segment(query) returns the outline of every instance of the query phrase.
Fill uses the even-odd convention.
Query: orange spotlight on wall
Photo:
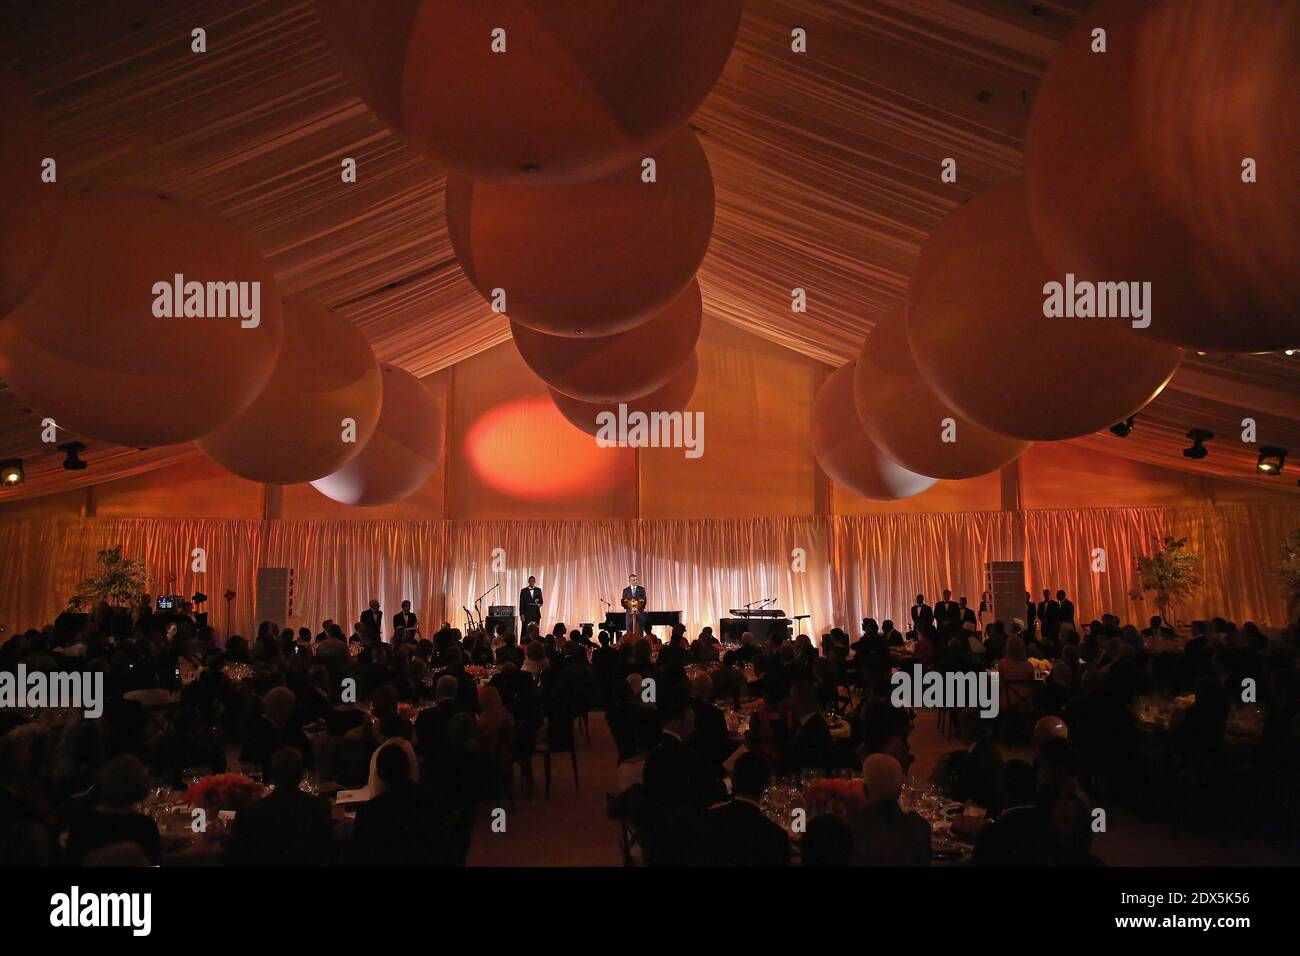
[[[555,500],[573,496],[588,497],[615,486],[620,474],[620,457],[631,454],[630,450],[599,447],[594,437],[581,433],[569,424],[546,396],[515,399],[493,408],[477,420],[466,433],[463,450],[476,476],[498,491],[519,498],[533,500]]]

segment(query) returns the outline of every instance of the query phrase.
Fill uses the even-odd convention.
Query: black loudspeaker
[[[494,634],[497,624],[501,625],[504,633],[517,636],[516,623],[516,616],[512,613],[508,614],[489,614],[484,620],[485,627],[489,637]]]

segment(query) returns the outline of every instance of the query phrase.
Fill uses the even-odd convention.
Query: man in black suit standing
[[[542,590],[536,586],[536,579],[533,575],[527,578],[527,586],[520,591],[518,602],[522,629],[526,632],[528,623],[537,623],[540,630],[541,613],[540,609],[543,603],[543,597]]]
[[[1026,590],[1025,595],[1027,604],[1026,611],[1026,632],[1031,638],[1035,633],[1035,625],[1037,617],[1037,608],[1033,600],[1030,592]]]
[[[720,863],[731,866],[755,867],[786,866],[790,860],[790,840],[783,828],[766,817],[759,804],[771,778],[766,762],[757,753],[745,752],[738,757],[732,771],[732,799],[713,807],[706,812],[705,821],[713,845],[712,856]]]
[[[364,628],[373,632],[378,639],[382,641],[382,615],[380,602],[376,599],[371,599],[368,609],[362,612],[359,619]]]
[[[408,599],[401,602],[401,612],[393,616],[393,629],[394,641],[416,640],[418,635],[418,620],[416,616],[411,610],[411,603]]]
[[[942,593],[942,598],[934,607],[934,618],[936,626],[942,631],[946,628],[951,629],[959,628],[961,623],[961,613],[958,604],[951,599],[951,591],[946,589]]]
[[[1058,623],[1068,623],[1072,625],[1075,623],[1075,606],[1073,602],[1068,599],[1065,590],[1061,589],[1056,592],[1056,598],[1059,608]]]
[[[968,623],[979,625],[979,620],[974,610],[968,606],[967,598],[964,596],[959,599],[959,616],[961,625]]]
[[[630,574],[628,586],[623,589],[621,601],[626,602],[632,599],[640,599],[643,603],[640,612],[636,615],[640,626],[634,629],[641,634],[647,633],[649,629],[646,623],[646,612],[648,603],[645,589],[640,584],[637,574]],[[634,630],[633,613],[630,609],[625,614],[625,631],[631,634]],[[626,603],[622,604],[626,609]]]
[[[1052,593],[1050,589],[1043,589],[1043,600],[1039,602],[1037,609],[1037,616],[1040,624],[1041,634],[1043,638],[1054,637],[1059,633],[1060,613],[1060,606],[1057,601],[1052,599]]]
[[[917,594],[915,602],[911,609],[911,618],[913,625],[913,629],[919,633],[924,626],[932,625],[934,621],[933,609],[925,601],[924,594]]]

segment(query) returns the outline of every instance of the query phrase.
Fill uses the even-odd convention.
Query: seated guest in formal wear
[[[0,736],[0,828],[16,823],[34,823],[44,828],[45,822],[40,811],[28,792],[31,782],[31,760],[32,738],[16,729]]]
[[[801,679],[792,685],[790,699],[792,715],[795,726],[785,745],[780,767],[788,772],[804,769],[825,770],[833,760],[833,741],[827,724],[819,709],[816,690],[811,681]]]
[[[728,758],[735,749],[728,732],[724,713],[712,703],[713,693],[713,682],[707,674],[699,674],[690,681],[691,697],[691,706],[694,712],[694,732],[689,742],[700,754],[710,761],[720,764]]]
[[[622,792],[637,784],[643,783],[645,762],[649,754],[657,745],[663,734],[663,728],[657,709],[651,707],[634,710],[630,713],[629,718],[632,743],[619,749],[626,751],[619,763],[617,773],[618,791]]]
[[[448,863],[451,821],[440,818],[434,794],[413,779],[414,768],[406,751],[399,746],[391,745],[379,749],[375,772],[384,785],[384,792],[361,805],[357,813],[348,860],[353,866],[440,866]]]
[[[753,633],[749,631],[744,631],[741,635],[741,642],[740,647],[736,649],[735,653],[737,662],[743,664],[751,661],[763,652],[756,642]]]
[[[1037,775],[1033,766],[1023,760],[1013,759],[1005,762],[1002,768],[1002,811],[977,836],[971,864],[982,866],[1044,866],[1056,864],[1059,858],[1057,840],[1047,813],[1036,804]]]
[[[122,754],[108,762],[102,770],[98,788],[91,803],[72,819],[66,841],[66,857],[69,864],[79,865],[86,854],[97,848],[124,842],[137,843],[151,863],[158,864],[160,856],[160,838],[157,826],[153,819],[139,811],[139,807],[148,795],[150,784],[147,768],[138,758],[130,754]]]
[[[762,796],[770,783],[770,774],[766,762],[756,754],[746,752],[738,756],[732,771],[732,799],[712,807],[704,815],[712,846],[711,856],[719,863],[730,866],[749,867],[787,866],[790,859],[790,840],[785,830],[766,816],[761,808]]]
[[[275,788],[270,794],[238,812],[225,847],[225,860],[229,865],[248,866],[311,866],[329,863],[332,832],[329,803],[325,798],[307,793],[300,789],[303,773],[302,755],[293,747],[284,747],[272,754],[266,778]]]
[[[687,745],[694,729],[694,712],[688,701],[675,695],[660,707],[663,730],[659,742],[647,757],[643,775],[646,798],[660,807],[681,805],[702,811],[715,802],[723,792],[719,768]]]
[[[931,857],[931,829],[929,824],[915,812],[904,812],[897,803],[903,780],[901,765],[894,758],[884,754],[872,754],[863,763],[863,784],[866,801],[865,808],[850,815],[849,822],[853,835],[853,859],[856,866],[929,866]]]
[[[808,820],[800,847],[801,865],[805,867],[847,867],[852,865],[853,838],[851,829],[842,817],[832,814],[823,814]]]
[[[886,619],[881,623],[880,637],[888,646],[893,647],[903,646],[905,640],[905,636],[897,630],[894,622],[890,619]]]
[[[1019,635],[1014,634],[1007,639],[1004,656],[996,665],[999,681],[1002,708],[1007,709],[1027,706],[1033,694],[1034,669],[1027,659],[1027,653],[1024,642]]]
[[[419,783],[421,779],[421,772],[417,753],[409,740],[399,737],[392,737],[380,743],[370,755],[368,776],[366,786],[372,798],[384,792],[387,784],[378,776],[378,761],[380,752],[385,748],[395,746],[401,748],[407,755],[410,761],[412,782]]]
[[[455,676],[444,674],[437,679],[435,686],[435,703],[433,707],[424,709],[417,717],[414,726],[417,746],[422,757],[426,760],[432,759],[437,751],[445,747],[447,727],[453,715],[464,711],[458,702],[459,684]]]
[[[170,713],[167,729],[155,744],[149,762],[152,775],[178,781],[183,771],[191,769],[199,773],[224,773],[227,763],[225,751],[218,737],[203,727],[197,709],[190,705],[181,705]]]
[[[240,762],[253,764],[264,767],[274,752],[283,746],[296,746],[307,756],[308,743],[295,723],[296,697],[287,687],[274,687],[267,692],[262,703],[263,712],[250,721],[241,740]]]

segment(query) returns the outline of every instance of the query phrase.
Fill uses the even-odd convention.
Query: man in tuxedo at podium
[[[418,640],[418,620],[416,616],[411,610],[411,603],[408,599],[401,602],[401,611],[393,616],[393,641],[400,641],[408,640],[413,641]]]
[[[536,586],[536,580],[534,576],[529,576],[527,580],[527,586],[520,591],[518,602],[522,628],[526,633],[529,623],[540,624],[541,613],[540,608],[543,602],[543,595],[541,589]]]
[[[639,583],[637,574],[630,574],[628,586],[623,589],[621,601],[626,609],[626,602],[630,599],[639,599],[644,602],[638,616],[639,625],[637,629],[640,634],[646,633],[649,629],[646,623],[646,615],[647,605],[645,589]],[[625,610],[625,631],[629,633],[634,631],[632,610]]]

